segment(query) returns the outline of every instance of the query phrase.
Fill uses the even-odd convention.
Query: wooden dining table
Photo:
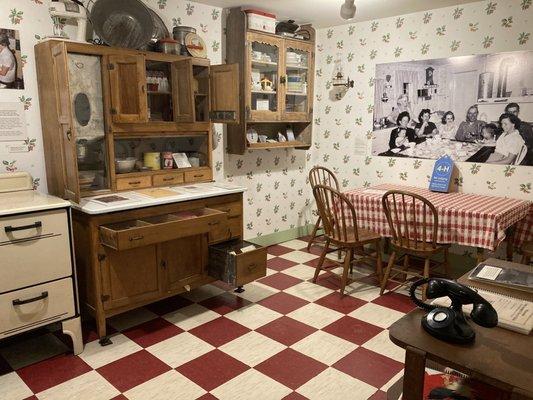
[[[389,190],[399,190],[413,192],[426,198],[437,208],[439,225],[437,235],[437,243],[448,244],[452,243],[476,248],[478,263],[484,259],[484,249],[494,251],[503,240],[507,238],[508,242],[507,251],[507,258],[512,259],[514,239],[514,229],[517,224],[522,225],[520,238],[527,238],[530,227],[523,227],[523,223],[528,221],[529,215],[533,207],[533,202],[524,200],[468,193],[445,193],[433,192],[425,188],[394,184],[380,184],[380,185],[349,190],[344,193],[354,205],[357,215],[358,227],[374,230],[384,237],[392,237],[382,206],[382,195]]]

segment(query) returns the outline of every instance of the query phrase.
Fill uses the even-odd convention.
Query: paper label
[[[498,276],[502,270],[502,268],[485,265],[478,273],[476,278],[480,278],[490,280],[495,280]]]

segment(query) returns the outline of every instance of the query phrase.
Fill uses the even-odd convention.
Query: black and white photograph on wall
[[[374,105],[372,154],[379,156],[437,159],[447,154],[456,162],[468,162],[533,166],[533,50],[500,53],[381,64],[377,64],[374,83],[375,93]]]
[[[22,59],[20,47],[20,39],[18,30],[0,28],[0,89],[24,89],[24,85],[22,63]]]

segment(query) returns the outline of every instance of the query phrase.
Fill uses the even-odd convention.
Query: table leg
[[[514,251],[513,244],[514,240],[515,230],[514,226],[512,226],[507,229],[506,236],[507,241],[506,248],[506,253],[507,261],[513,261],[513,255]]]
[[[419,349],[408,346],[406,348],[405,364],[403,384],[403,400],[422,400],[423,396],[425,366],[426,352]]]
[[[484,255],[484,249],[480,247],[477,247],[476,258],[478,264],[484,261],[485,260]]]

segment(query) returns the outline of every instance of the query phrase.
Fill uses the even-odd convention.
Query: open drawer
[[[208,272],[209,276],[220,280],[235,286],[240,286],[265,276],[266,274],[267,252],[267,248],[238,239],[209,246],[209,261]],[[243,252],[243,248],[249,250]]]
[[[193,210],[159,215],[114,223],[100,226],[100,240],[103,245],[119,251],[148,245],[167,241],[183,237],[191,236],[209,232],[217,228],[222,224],[226,224],[228,214],[222,211],[209,208],[200,208]]]

